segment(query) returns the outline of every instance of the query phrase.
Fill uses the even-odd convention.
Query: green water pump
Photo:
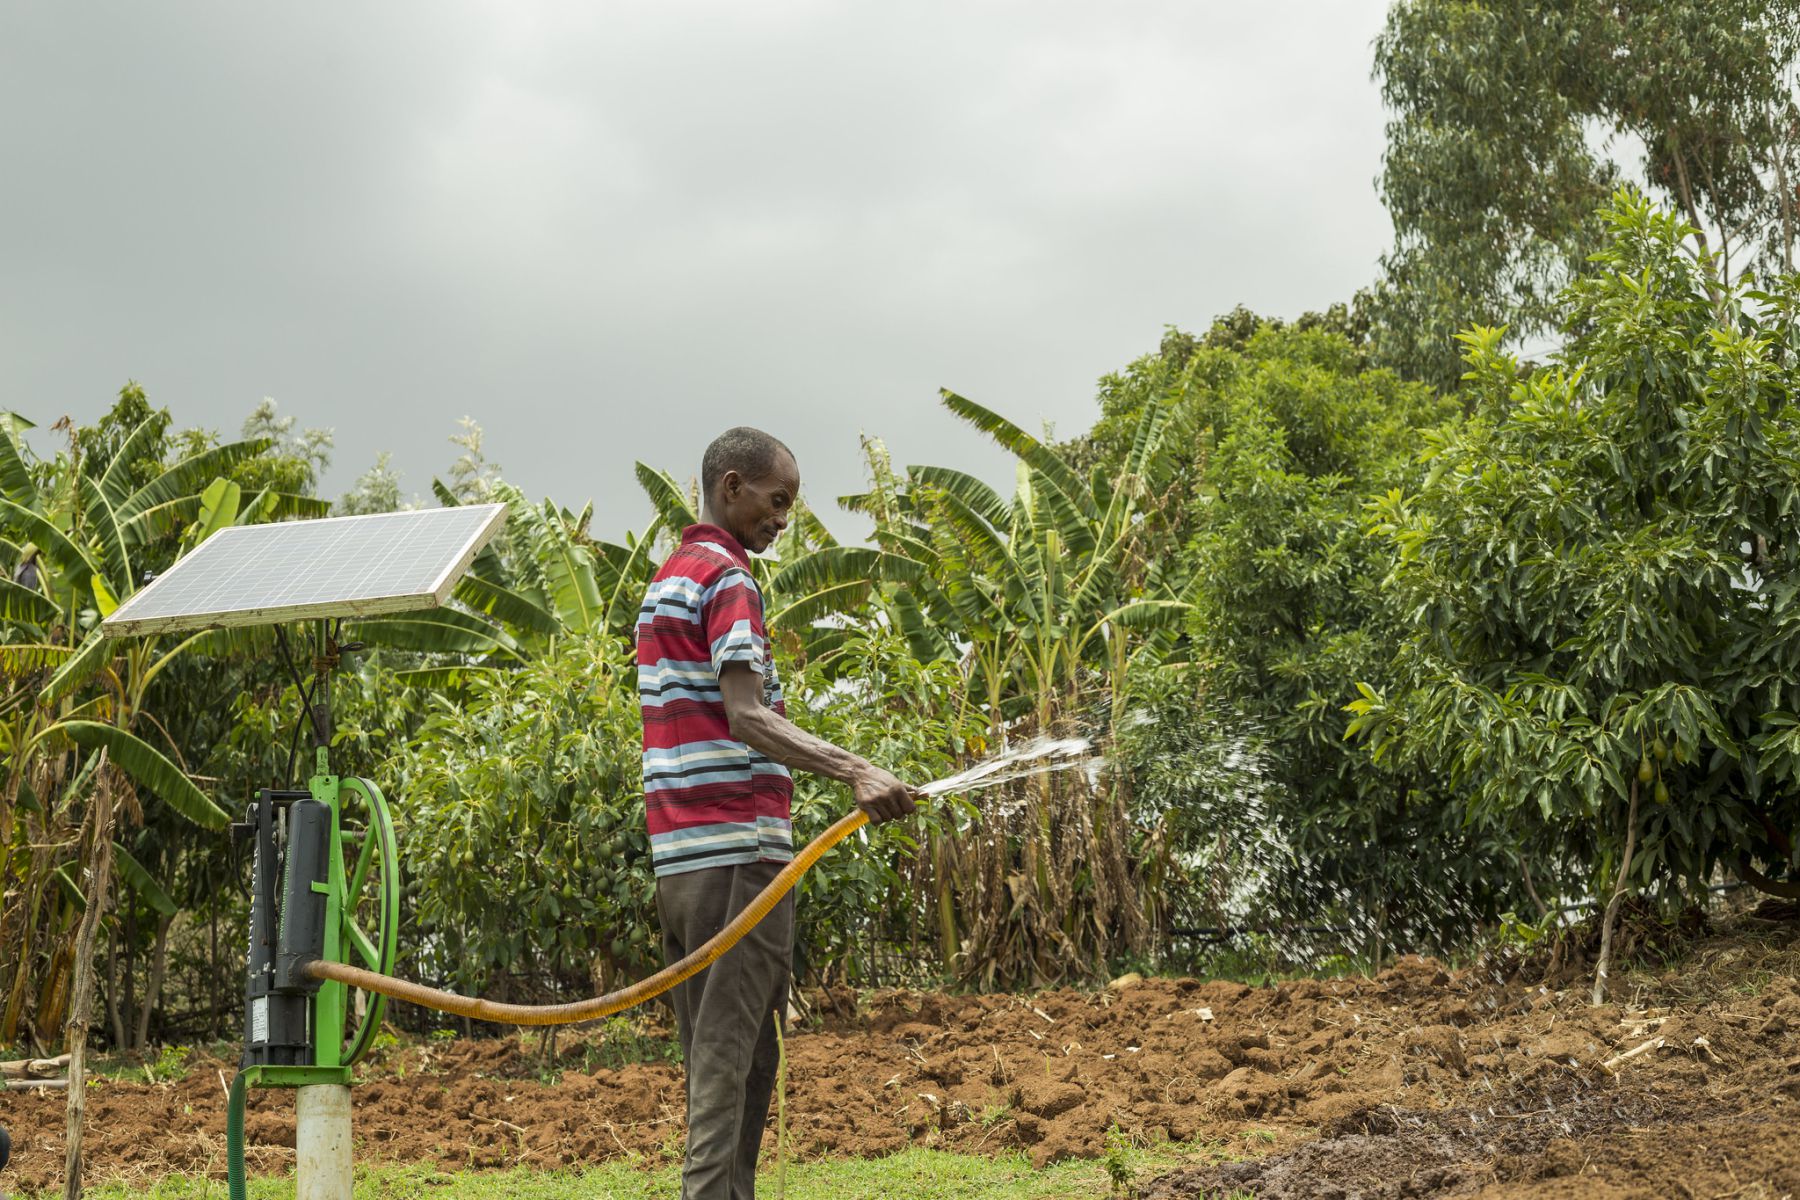
[[[247,1090],[255,1085],[298,1088],[296,1133],[301,1200],[349,1197],[349,1088],[352,1066],[369,1052],[381,1024],[387,997],[310,977],[305,968],[320,960],[345,963],[388,975],[394,966],[399,918],[399,881],[396,838],[389,810],[380,789],[366,780],[332,774],[329,759],[329,717],[316,717],[315,771],[305,791],[262,789],[231,832],[252,848],[252,892],[246,964],[244,1056],[228,1104],[228,1177],[233,1200],[244,1197],[243,1124]]]

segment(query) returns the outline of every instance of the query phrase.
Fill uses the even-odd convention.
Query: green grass
[[[1043,1169],[1034,1169],[1023,1156],[971,1156],[914,1148],[886,1158],[789,1163],[787,1200],[858,1200],[863,1197],[905,1196],[912,1200],[1096,1200],[1115,1195],[1104,1161],[1067,1162]],[[583,1171],[551,1172],[528,1170],[459,1173],[414,1166],[359,1166],[354,1192],[360,1200],[661,1200],[680,1191],[677,1165],[650,1168],[615,1162]],[[224,1182],[172,1175],[154,1183],[95,1185],[84,1193],[93,1200],[222,1200],[228,1194]],[[1198,1149],[1209,1159],[1222,1156],[1217,1144],[1207,1147],[1164,1146],[1124,1151],[1124,1165],[1130,1177],[1140,1186],[1156,1175],[1194,1161]],[[249,1200],[288,1200],[295,1194],[292,1177],[251,1177]],[[777,1196],[772,1156],[765,1155],[765,1169],[759,1177],[758,1194],[768,1200]]]

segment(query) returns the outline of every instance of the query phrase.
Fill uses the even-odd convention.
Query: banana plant
[[[259,439],[203,449],[159,470],[156,419],[138,423],[105,462],[84,459],[78,440],[53,462],[34,462],[19,439],[27,421],[8,413],[0,425],[0,550],[15,555],[0,596],[0,749],[6,772],[0,788],[0,878],[17,899],[0,914],[0,952],[10,971],[0,978],[0,1042],[16,1039],[33,987],[43,1002],[32,1023],[41,1036],[60,1025],[74,958],[64,947],[36,945],[41,935],[68,936],[71,914],[86,903],[76,881],[87,877],[38,847],[67,843],[70,816],[84,809],[102,764],[202,828],[223,828],[228,817],[152,740],[161,740],[180,755],[145,704],[146,692],[184,654],[243,645],[239,632],[111,641],[99,634],[98,623],[144,581],[144,568],[177,557],[227,525],[320,513],[322,501],[265,491],[247,500],[224,473],[268,449]],[[151,897],[168,893],[130,856],[107,855],[127,885]],[[89,830],[79,841],[89,854],[112,838],[111,830]],[[34,979],[47,951],[50,979]]]
[[[1183,378],[1142,412],[1121,469],[1082,475],[1062,453],[998,414],[954,392],[942,392],[943,405],[1009,450],[1017,460],[1010,499],[974,476],[944,466],[914,465],[897,474],[878,440],[865,440],[871,488],[840,503],[872,520],[871,548],[822,547],[786,563],[773,582],[781,600],[774,623],[812,622],[829,628],[867,619],[899,629],[920,660],[952,656],[962,662],[970,699],[986,713],[990,741],[1057,728],[1098,693],[1107,700],[1110,727],[1123,722],[1139,672],[1169,659],[1187,603],[1181,582],[1152,554],[1144,518],[1168,474],[1187,385]],[[927,884],[943,951],[969,977],[1041,980],[1055,977],[1072,956],[1099,958],[1142,941],[1147,901],[1125,856],[1124,803],[1116,788],[1055,790],[1048,783],[1024,788],[1022,814],[1036,831],[1028,837],[929,839]]]
[[[945,407],[989,435],[1018,458],[1011,501],[972,475],[940,466],[909,466],[904,476],[895,476],[879,443],[865,442],[873,485],[868,493],[843,498],[844,506],[874,519],[876,552],[819,551],[786,567],[777,581],[808,589],[791,607],[790,620],[856,612],[879,583],[892,584],[880,594],[885,618],[903,631],[920,657],[939,657],[961,646],[974,691],[986,706],[994,728],[1027,712],[1048,725],[1060,696],[1072,694],[1084,670],[1104,670],[1113,678],[1115,707],[1125,704],[1130,667],[1160,660],[1174,644],[1169,632],[1188,608],[1175,581],[1143,552],[1142,506],[1168,465],[1167,435],[1182,393],[1145,407],[1123,469],[1111,478],[1099,472],[1086,479],[1059,452],[992,411],[951,391],[942,393]]]

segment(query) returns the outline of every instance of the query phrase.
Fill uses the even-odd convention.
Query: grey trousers
[[[775,1013],[786,1008],[793,949],[793,894],[789,893],[740,941],[711,966],[669,992],[685,1062],[688,1135],[683,1170],[682,1200],[754,1200],[756,1164],[778,1069]],[[757,863],[705,869],[658,878],[656,893],[666,961],[673,962],[701,945],[746,907],[779,872],[783,863]]]

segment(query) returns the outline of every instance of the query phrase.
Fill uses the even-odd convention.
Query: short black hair
[[[702,497],[711,498],[714,489],[727,471],[735,470],[746,480],[755,481],[763,479],[773,471],[779,454],[784,452],[793,457],[792,452],[786,445],[766,432],[747,426],[739,426],[727,430],[712,441],[704,452],[701,470]]]

